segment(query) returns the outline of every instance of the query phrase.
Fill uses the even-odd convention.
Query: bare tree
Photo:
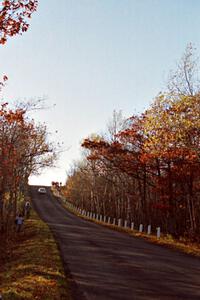
[[[192,96],[200,92],[200,82],[198,76],[198,58],[196,55],[194,46],[190,43],[186,46],[186,47],[185,51],[180,61],[177,65],[177,69],[173,71],[170,71],[170,73],[167,86],[169,93],[175,95],[187,95]]]
[[[107,125],[108,136],[108,140],[114,141],[116,140],[116,136],[118,132],[125,129],[127,122],[128,121],[124,118],[121,110],[118,111],[114,110],[113,113],[112,117],[109,121]]]

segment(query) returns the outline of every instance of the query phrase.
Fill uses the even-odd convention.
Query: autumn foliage
[[[10,232],[13,227],[15,217],[17,212],[22,209],[20,201],[23,199],[30,174],[34,173],[42,166],[49,163],[53,158],[52,149],[46,138],[47,135],[45,126],[35,125],[33,120],[27,119],[27,110],[30,104],[12,109],[8,109],[8,102],[0,104],[0,232]],[[7,41],[8,37],[12,37],[27,31],[29,26],[28,21],[37,8],[38,0],[4,0],[0,5],[0,44],[4,45]],[[0,82],[0,91],[4,86],[8,78],[5,74]]]
[[[88,138],[84,140],[82,145],[87,151],[87,160],[76,166],[68,178],[65,189],[67,197],[77,205],[100,214],[108,215],[114,218],[123,218],[135,223],[152,224],[156,226],[161,226],[163,231],[170,233],[176,236],[185,235],[192,237],[199,235],[200,220],[200,95],[190,96],[181,96],[175,101],[168,95],[159,95],[151,107],[140,116],[133,116],[128,120],[126,129],[118,132],[113,140],[109,140],[104,137]]]
[[[55,158],[55,148],[47,139],[47,135],[46,126],[42,125],[37,125],[33,120],[28,118],[28,111],[31,107],[32,104],[22,105],[13,109],[8,109],[8,103],[3,103],[0,108],[0,218],[1,222],[0,227],[1,231],[10,230],[13,226],[16,213],[20,211],[23,212],[24,197],[27,191],[28,179],[31,174],[37,173],[39,169],[47,166],[51,166]]]
[[[17,34],[20,34],[28,30],[29,25],[27,20],[31,18],[33,12],[35,12],[37,8],[38,2],[37,0],[7,0],[3,1],[0,7],[0,44],[5,44],[5,41],[6,43],[8,37],[11,37]]]
[[[122,218],[132,222],[137,226],[142,223],[146,228],[149,223],[155,228],[160,225],[163,232],[172,234],[177,237],[182,236],[192,239],[199,239],[200,233],[200,94],[191,80],[193,76],[192,49],[190,44],[179,68],[179,73],[174,74],[169,90],[158,95],[151,106],[142,114],[133,116],[124,122],[123,128],[117,128],[116,115],[113,121],[112,137],[94,135],[85,139],[82,144],[85,152],[86,159],[76,164],[69,175],[65,187],[65,193],[69,200],[81,208],[114,218]]]

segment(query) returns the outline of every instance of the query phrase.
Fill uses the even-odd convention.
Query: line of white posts
[[[81,209],[75,206],[68,202],[65,202],[66,205],[72,210],[77,213],[90,219],[91,219],[104,223],[113,225],[124,228],[133,230],[137,230],[135,227],[134,222],[130,222],[130,223],[126,220],[120,219],[122,218],[116,219],[114,217],[111,223],[111,217],[104,216],[91,212],[84,210]],[[161,235],[161,231],[160,227],[157,227],[156,229],[156,233],[157,239],[159,239]],[[152,231],[152,229],[150,223],[147,227],[147,234],[150,235]],[[143,224],[140,224],[138,229],[140,233],[144,232],[144,228]]]

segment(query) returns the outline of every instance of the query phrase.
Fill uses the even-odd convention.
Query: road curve
[[[42,195],[38,194],[36,186],[30,186],[33,204],[40,216],[50,227],[59,246],[63,263],[67,273],[70,271],[71,276],[76,286],[76,290],[74,293],[74,299],[81,300],[165,300],[172,300],[176,299],[185,300],[200,300],[200,259],[156,245],[151,244],[141,239],[132,237],[126,234],[111,230],[104,227],[77,217],[65,210],[59,202],[52,195],[49,188],[46,195]]]

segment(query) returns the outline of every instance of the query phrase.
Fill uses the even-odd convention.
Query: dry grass
[[[4,300],[14,300],[23,299],[30,300],[34,299],[43,300],[58,300],[62,299],[68,300],[72,299],[70,295],[69,288],[62,265],[57,246],[47,225],[39,219],[37,215],[32,211],[31,219],[25,221],[24,229],[19,234],[15,233],[15,236],[10,244],[9,252],[7,252],[7,259],[2,258],[0,273],[0,294],[2,294]]]

